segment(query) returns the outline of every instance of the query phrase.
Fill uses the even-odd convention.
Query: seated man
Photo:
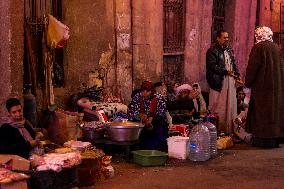
[[[129,106],[129,118],[134,121],[140,121],[145,124],[145,126],[142,131],[140,138],[141,149],[167,151],[167,142],[166,140],[168,136],[168,125],[166,117],[166,104],[164,98],[159,94],[155,92],[154,85],[149,81],[143,81],[140,92],[135,95],[132,100]]]
[[[35,140],[36,134],[31,124],[31,123],[24,119],[23,115],[22,106],[19,100],[15,98],[11,98],[6,101],[6,106],[7,110],[9,113],[9,120],[0,127],[0,153],[3,154],[13,154],[18,155],[22,157],[27,158],[29,157],[30,153],[34,147],[39,146],[39,141]]]
[[[191,120],[192,117],[195,111],[195,109],[193,99],[199,94],[195,91],[193,91],[191,86],[187,84],[180,85],[182,86],[177,87],[175,91],[177,96],[176,99],[176,100],[168,102],[167,105],[167,107],[172,117],[172,122],[175,124],[186,123]]]

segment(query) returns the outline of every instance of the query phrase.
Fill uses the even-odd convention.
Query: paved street
[[[130,163],[115,159],[112,164],[115,168],[115,176],[114,178],[102,181],[93,187],[86,187],[83,189],[168,189],[187,189],[191,188],[196,189],[215,189],[234,188],[250,189],[254,188],[261,189],[277,189],[284,188],[284,145],[281,148],[265,150],[265,149],[254,148],[244,144],[237,144],[234,148],[220,152],[218,157],[209,161],[201,163],[195,163],[188,160],[184,162],[178,160],[170,159],[165,167],[143,167]]]

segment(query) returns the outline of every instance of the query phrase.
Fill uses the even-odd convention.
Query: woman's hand
[[[140,114],[140,116],[142,123],[146,123],[147,119],[147,115],[145,114]]]
[[[154,117],[151,117],[147,118],[147,119],[145,123],[146,127],[148,130],[152,130],[153,128],[152,122],[153,118]]]

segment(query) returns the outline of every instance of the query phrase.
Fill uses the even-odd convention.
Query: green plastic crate
[[[139,150],[135,151],[132,151],[133,155],[133,161],[138,164],[144,166],[161,166],[166,164],[167,159],[168,155],[167,153],[156,150]]]

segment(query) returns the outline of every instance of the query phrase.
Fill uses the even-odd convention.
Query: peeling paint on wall
[[[191,41],[192,41],[196,39],[197,31],[196,29],[191,29],[190,33],[189,31],[188,40]]]
[[[198,43],[199,39],[198,41],[198,36],[197,29],[193,28],[194,29],[191,29],[186,38],[186,44],[188,47],[189,48],[192,50],[192,49],[196,49],[196,43]]]
[[[131,18],[130,20],[130,15],[126,14],[119,14],[118,12],[117,17],[117,29],[120,31],[130,30],[130,22]]]
[[[130,47],[130,34],[126,33],[120,33],[119,35],[118,33],[117,41],[118,49],[121,50],[128,50]]]

